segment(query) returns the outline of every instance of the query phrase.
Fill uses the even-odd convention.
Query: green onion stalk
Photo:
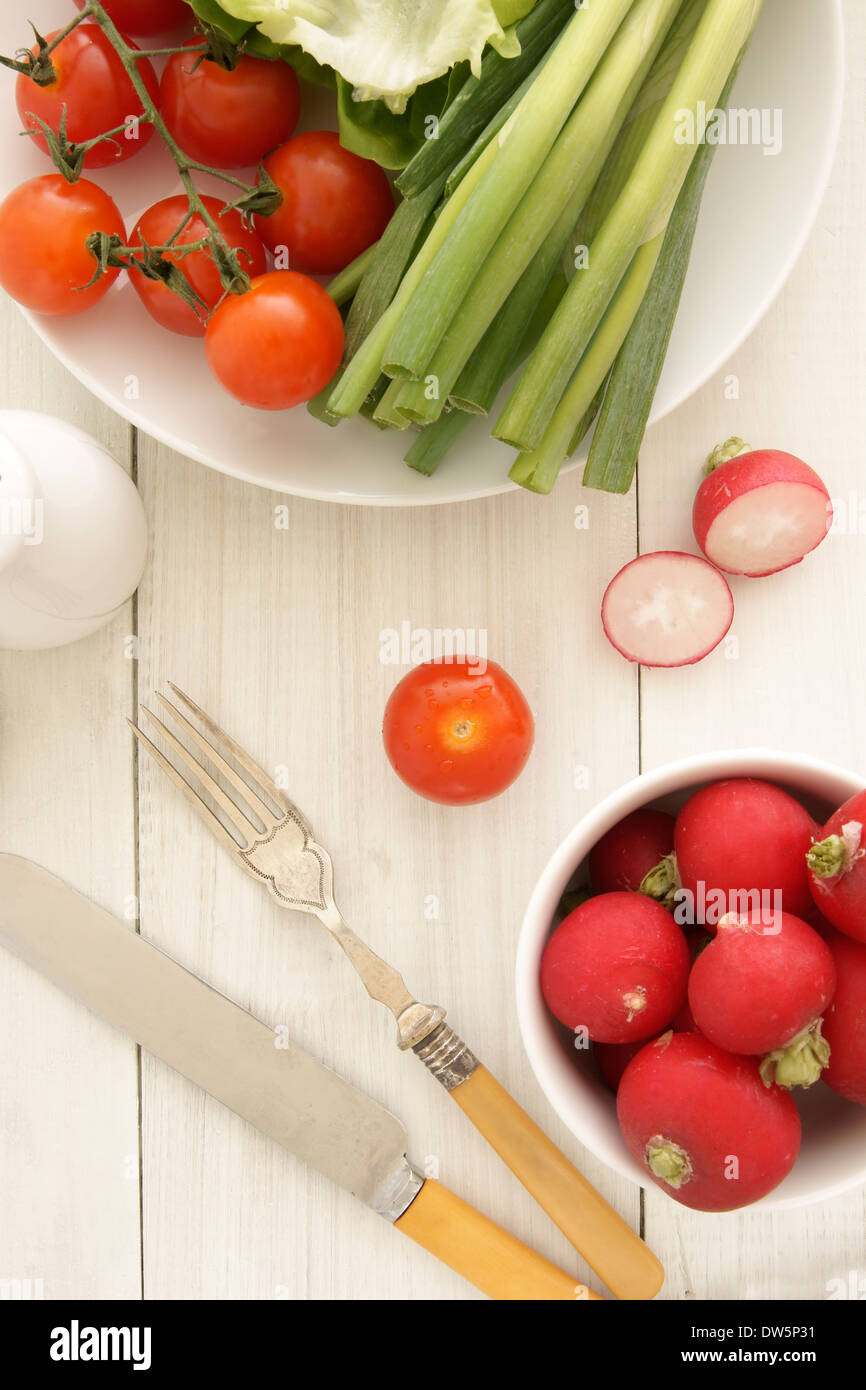
[[[583,485],[617,493],[628,493],[635,473],[639,452],[664,363],[687,272],[704,189],[716,147],[705,143],[693,162],[666,231],[663,247],[646,295],[612,369],[609,389],[604,399],[584,473]],[[719,104],[725,107],[739,67],[738,59]]]
[[[501,233],[426,368],[424,381],[407,383],[399,397],[399,408],[417,422],[428,423],[437,418],[470,356],[518,280],[547,241],[554,265],[565,249],[582,206],[601,173],[605,160],[683,0],[639,0],[620,28],[536,177]]]
[[[517,57],[506,58],[490,47],[482,61],[480,75],[467,77],[438,123],[434,137],[427,140],[397,179],[397,187],[406,199],[413,199],[431,184],[448,176],[479,134],[507,103],[514,91],[533,70],[574,11],[574,0],[538,0],[529,14],[516,25],[515,33],[521,47]]]
[[[633,0],[593,0],[592,4],[576,11],[554,46],[539,75],[493,143],[459,185],[451,201],[458,198],[491,147],[497,154],[460,210],[447,240],[440,245],[390,335],[381,365],[388,375],[421,379],[438,344],[497,239],[502,226],[521,199],[540,162],[544,160],[630,7]]]
[[[597,396],[628,333],[647,292],[664,240],[662,233],[640,247],[625,278],[571,379],[536,449],[521,453],[510,471],[510,477],[536,493],[550,493],[571,446],[574,435]]]
[[[761,7],[761,0],[709,0],[692,42],[626,184],[590,246],[587,267],[576,275],[524,370],[495,427],[495,436],[526,452],[537,448],[572,376],[641,244],[654,238],[664,228],[698,147],[677,137],[683,112],[691,112],[696,120],[699,101],[714,109],[740,52],[749,37]]]
[[[462,209],[494,160],[497,151],[494,143],[485,150],[449,200],[444,204],[427,237],[405,274],[395,295],[362,342],[339,379],[327,402],[327,410],[333,416],[347,418],[357,414],[380,375],[383,356],[389,339],[405,308],[440,248],[447,240]]]

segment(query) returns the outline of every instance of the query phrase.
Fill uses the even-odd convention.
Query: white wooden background
[[[523,909],[539,869],[563,835],[593,803],[640,769],[713,747],[760,744],[815,752],[866,773],[863,719],[866,499],[862,477],[866,408],[863,126],[865,16],[860,0],[848,0],[849,88],[841,150],[813,236],[782,296],[726,370],[647,437],[637,497],[584,499],[575,473],[561,481],[551,501],[518,492],[486,502],[414,511],[356,509],[283,498],[219,476],[133,432],[57,365],[9,303],[0,306],[3,375],[0,404],[52,411],[89,429],[135,472],[152,525],[152,557],[138,598],[110,628],[76,646],[47,654],[0,653],[0,848],[33,857],[120,915],[139,897],[142,932],[394,1109],[408,1123],[413,1160],[438,1159],[441,1179],[556,1261],[589,1279],[570,1247],[416,1062],[393,1049],[391,1019],[376,1012],[321,927],[281,913],[214,843],[158,772],[137,760],[123,719],[167,677],[190,691],[267,765],[289,767],[292,792],[334,854],[342,911],[404,973],[414,991],[443,1001],[456,1028],[630,1222],[640,1222],[640,1192],[607,1172],[560,1126],[531,1075],[518,1034],[512,988],[514,947]],[[481,1296],[366,1210],[5,955],[0,970],[0,1280],[39,1280],[45,1297],[312,1299],[463,1299]],[[842,498],[852,489],[865,514],[801,567],[770,580],[736,582],[738,660],[718,654],[693,670],[636,674],[602,639],[597,608],[606,579],[637,550],[692,545],[688,517],[701,455],[732,432],[804,455]],[[523,777],[502,799],[470,809],[439,808],[415,798],[392,775],[378,734],[385,699],[402,671],[379,664],[379,632],[408,620],[418,626],[487,628],[490,653],[518,678],[536,713],[538,745]],[[645,1196],[646,1236],[667,1267],[666,1299],[826,1298],[827,1280],[866,1274],[864,1191],[803,1211],[702,1218],[651,1190]],[[574,507],[589,500],[589,531],[574,529]],[[288,501],[290,529],[274,529],[274,507]],[[439,896],[439,921],[424,919],[425,895]],[[740,400],[726,399],[725,376],[739,377]],[[589,787],[575,789],[575,766],[588,767]],[[124,649],[130,634],[140,640],[137,662]]]

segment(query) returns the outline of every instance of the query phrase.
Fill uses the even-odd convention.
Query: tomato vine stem
[[[80,23],[89,20],[98,25],[116,53],[143,107],[138,120],[152,126],[170,153],[188,201],[188,212],[166,243],[156,247],[110,247],[113,258],[126,254],[134,261],[136,252],[147,252],[147,265],[136,262],[145,273],[153,273],[161,254],[170,250],[176,256],[188,254],[192,247],[175,247],[176,239],[195,216],[200,217],[209,233],[194,249],[208,250],[218,270],[225,292],[244,293],[250,288],[250,278],[242,266],[237,251],[228,241],[194,181],[193,172],[209,175],[239,191],[239,196],[225,203],[222,213],[237,208],[247,225],[253,212],[266,217],[280,205],[282,195],[261,167],[257,185],[250,185],[232,175],[189,158],[171,134],[138,69],[139,59],[178,54],[211,54],[211,45],[206,34],[201,44],[152,49],[136,49],[128,44],[99,0],[87,0],[80,11],[48,42],[34,27],[38,51],[19,49],[13,58],[0,57],[0,63],[45,87],[56,80],[57,72],[50,60],[51,53]],[[74,181],[80,176],[85,153],[97,143],[121,134],[126,127],[120,127],[87,141],[71,142],[65,136],[65,108],[58,132],[47,132],[43,127],[52,160],[67,180]],[[169,287],[186,299],[188,294],[176,275],[168,278]],[[107,253],[99,254],[97,276],[108,267]],[[177,272],[191,295],[195,293],[186,278]],[[217,59],[225,63],[228,55],[222,51]],[[235,53],[235,62],[242,48],[240,44]]]

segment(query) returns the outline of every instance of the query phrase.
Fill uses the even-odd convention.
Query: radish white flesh
[[[706,557],[724,571],[754,577],[769,575],[797,563],[823,540],[832,522],[832,505],[826,488],[816,473],[797,457],[778,451],[749,451],[716,466],[702,484],[695,500],[693,519],[695,536]]]
[[[717,569],[701,558],[683,552],[662,551],[645,554],[623,567],[610,583],[602,600],[602,622],[609,641],[627,659],[647,666],[672,667],[693,664],[709,654],[728,632],[733,618],[733,598],[727,582]]]

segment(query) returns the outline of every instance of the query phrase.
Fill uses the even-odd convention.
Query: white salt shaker
[[[134,593],[143,574],[147,551],[147,524],[140,496],[126,473],[97,441],[76,427],[49,416],[29,411],[0,410],[0,648],[33,649],[61,646],[86,636],[112,619]]]

